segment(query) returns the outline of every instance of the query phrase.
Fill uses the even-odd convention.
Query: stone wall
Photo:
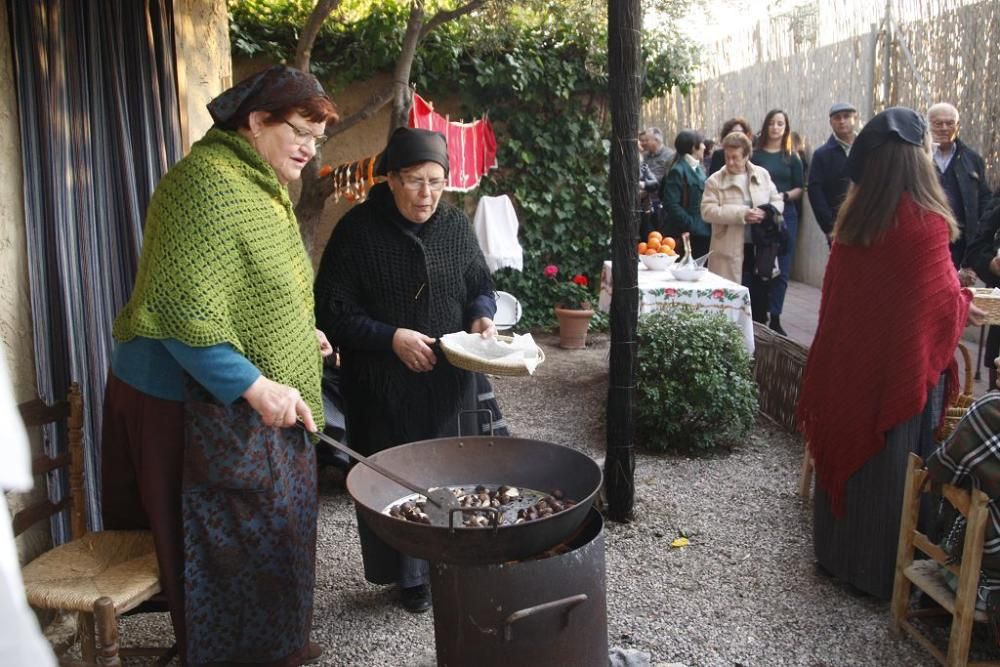
[[[208,102],[232,84],[233,74],[230,46],[227,8],[225,0],[174,0],[178,84],[181,109],[182,143],[186,152],[213,124],[206,107]]]
[[[27,271],[27,262],[20,133],[13,67],[13,54],[10,39],[8,5],[0,2],[0,127],[4,128],[5,141],[0,142],[0,340],[14,387],[14,397],[19,402],[30,399],[37,393],[32,340],[32,326]]]

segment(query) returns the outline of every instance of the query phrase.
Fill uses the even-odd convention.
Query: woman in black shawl
[[[425,439],[458,435],[460,411],[476,408],[475,374],[454,367],[432,347],[441,335],[461,330],[495,336],[494,317],[496,306],[490,274],[468,218],[458,209],[439,202],[448,174],[447,145],[442,134],[425,130],[400,128],[393,133],[375,172],[388,180],[372,188],[368,199],[348,212],[337,224],[324,252],[315,286],[317,324],[340,349],[348,434],[354,447],[367,456],[392,446]],[[378,584],[399,583],[403,607],[415,613],[430,609],[427,562],[398,553],[376,537],[359,517],[359,530],[367,580]],[[476,433],[474,424],[464,432]]]

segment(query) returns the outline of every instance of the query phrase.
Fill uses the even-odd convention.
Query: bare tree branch
[[[334,124],[330,124],[325,128],[325,133],[328,137],[332,137],[342,133],[361,122],[371,118],[393,99],[395,91],[394,86],[390,85],[383,90],[375,94],[363,108],[344,118]]]
[[[294,66],[301,71],[309,71],[312,49],[322,25],[332,12],[339,7],[341,0],[319,0],[310,15],[299,38],[294,61]]]
[[[447,22],[468,14],[472,12],[486,4],[487,0],[470,0],[469,2],[453,10],[437,12],[432,18],[423,25],[419,35],[418,42],[422,40],[428,33],[440,25]]]

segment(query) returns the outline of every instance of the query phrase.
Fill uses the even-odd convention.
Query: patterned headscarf
[[[231,130],[236,129],[233,124],[240,121],[253,111],[272,111],[301,103],[316,97],[323,97],[329,99],[319,81],[312,75],[284,65],[276,65],[241,81],[222,93],[211,101],[207,107],[216,125],[221,128]]]

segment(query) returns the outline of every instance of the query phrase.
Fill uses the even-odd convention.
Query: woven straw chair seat
[[[95,601],[105,595],[112,600],[117,615],[130,610],[160,591],[159,575],[152,534],[147,531],[104,531],[86,534],[83,538],[57,547],[41,555],[23,568],[22,573],[29,605],[39,608],[54,608],[93,613]]]

